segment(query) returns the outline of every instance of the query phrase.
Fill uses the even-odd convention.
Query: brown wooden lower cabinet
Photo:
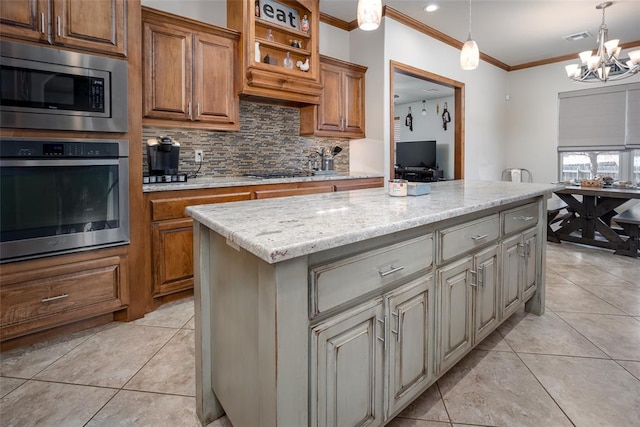
[[[32,261],[25,261],[7,264],[0,266],[0,300],[2,301],[0,313],[0,340],[2,341],[120,310],[128,305],[128,265],[126,255],[115,253],[112,249],[101,257],[101,252],[48,258]]]
[[[176,293],[193,289],[193,249],[192,220],[185,213],[185,209],[189,206],[247,200],[303,195],[378,187],[383,186],[383,178],[372,178],[353,179],[277,184],[262,184],[251,186],[159,192],[150,192],[145,194],[150,233],[150,250],[148,256],[150,270],[147,275],[148,279],[147,284],[151,297],[157,300]],[[148,307],[157,306],[149,302]]]
[[[163,295],[188,288],[193,287],[193,234],[192,221],[189,217],[175,220],[156,222],[152,224],[153,292],[154,296]]]

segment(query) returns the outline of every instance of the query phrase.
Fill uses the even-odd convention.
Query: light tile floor
[[[640,260],[613,255],[607,251],[564,243],[547,245],[547,310],[543,317],[517,312],[389,424],[394,427],[513,426],[640,426]],[[194,337],[193,298],[166,304],[143,319],[128,323],[113,323],[0,354],[0,423],[4,426],[200,426],[195,411]],[[231,426],[225,418],[212,424],[222,427]]]

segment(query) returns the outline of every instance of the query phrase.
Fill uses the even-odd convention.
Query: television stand
[[[443,170],[431,168],[408,167],[402,168],[395,169],[395,179],[404,179],[408,181],[415,182],[436,182],[443,179],[444,175]]]

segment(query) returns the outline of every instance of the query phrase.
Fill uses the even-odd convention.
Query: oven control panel
[[[0,158],[24,158],[28,157],[35,158],[110,158],[127,157],[127,153],[122,154],[122,141],[102,140],[66,140],[44,139],[3,139],[0,148]]]

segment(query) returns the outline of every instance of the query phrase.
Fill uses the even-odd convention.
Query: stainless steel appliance
[[[5,41],[0,41],[0,119],[2,127],[63,130],[115,132],[128,132],[127,72],[127,61],[52,48]]]
[[[128,140],[4,138],[0,140],[0,263],[129,243],[128,150]]]
[[[149,175],[178,175],[179,161],[180,143],[170,137],[163,136],[161,137],[147,139],[147,154],[149,170]]]

